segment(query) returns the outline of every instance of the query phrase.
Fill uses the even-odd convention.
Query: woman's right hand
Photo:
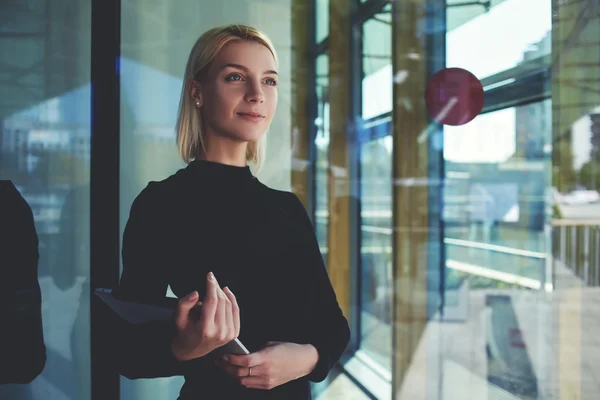
[[[175,318],[178,333],[172,343],[171,349],[175,358],[181,361],[189,360],[203,356],[235,339],[239,335],[240,323],[239,308],[235,296],[227,287],[223,291],[211,271],[207,276],[207,287],[205,299],[203,300],[199,318],[194,317],[190,312],[198,303],[198,292],[192,292],[178,302]]]

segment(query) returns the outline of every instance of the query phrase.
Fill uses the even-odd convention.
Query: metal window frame
[[[315,90],[308,90],[308,125],[308,155],[309,169],[306,177],[307,203],[307,212],[316,230],[316,219],[317,189],[315,184],[317,173],[316,159],[317,151],[315,144],[317,129],[315,122],[318,115],[318,95]],[[310,54],[311,60],[308,64],[307,79],[310,88],[316,88],[317,84],[316,67],[316,63],[318,56],[322,53],[318,53],[316,42],[316,0],[312,0],[307,3],[308,17],[308,22],[309,26],[308,31],[309,36],[308,41],[309,48],[308,54]]]
[[[92,0],[91,15],[91,162],[90,185],[90,297],[94,294],[96,288],[114,288],[118,285],[120,258],[120,222],[119,218],[120,154],[120,82],[119,73],[121,0]],[[90,344],[91,358],[91,400],[120,399],[120,376],[112,366],[110,344],[102,338],[103,317],[94,298],[90,298],[91,340]]]
[[[351,34],[352,34],[349,65],[352,83],[351,94],[351,109],[350,113],[352,133],[349,143],[352,147],[350,154],[351,159],[349,164],[354,167],[350,174],[350,190],[355,198],[351,203],[351,212],[350,230],[351,240],[359,245],[354,247],[355,251],[351,256],[351,293],[355,294],[351,299],[350,317],[352,332],[359,332],[359,336],[353,335],[343,359],[350,358],[359,347],[361,327],[360,320],[361,299],[360,280],[361,271],[360,252],[360,225],[360,167],[359,169],[362,123],[359,118],[361,110],[362,90],[361,84],[363,72],[362,63],[362,52],[363,48],[362,31],[363,23],[370,18],[381,11],[388,2],[387,0],[372,0],[362,3],[358,0],[351,0]],[[310,141],[309,145],[311,157],[312,176],[308,177],[307,187],[311,187],[310,208],[310,216],[315,222],[316,196],[317,190],[315,181],[316,171],[316,146],[314,141],[316,136],[316,127],[314,123],[317,110],[317,102],[316,93],[309,98],[309,111]],[[311,9],[310,20],[311,65],[313,69],[309,75],[309,83],[312,87],[316,87],[316,65],[317,57],[328,52],[329,46],[329,36],[316,43],[316,23],[317,13],[316,0],[311,0],[310,5]]]
[[[360,118],[362,103],[362,91],[363,65],[362,59],[363,47],[363,24],[355,22],[358,15],[364,15],[364,3],[360,4],[360,0],[351,0],[350,49],[350,59],[349,65],[351,86],[349,92],[350,100],[349,127],[347,144],[349,148],[349,160],[348,164],[349,188],[351,195],[349,225],[351,242],[357,246],[350,246],[354,250],[350,255],[350,305],[351,330],[359,334],[352,335],[348,350],[348,355],[353,354],[360,348],[362,329],[361,307],[362,303],[362,268],[361,245],[362,241],[361,228],[362,224],[361,211],[361,173],[360,169],[361,151],[360,135],[362,123]],[[385,2],[378,0],[371,0],[368,4],[381,3],[382,8]]]

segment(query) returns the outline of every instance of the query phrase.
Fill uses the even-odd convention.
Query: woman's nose
[[[251,84],[249,88],[248,92],[246,96],[246,99],[248,102],[261,103],[264,101],[264,94],[260,87],[260,85]]]

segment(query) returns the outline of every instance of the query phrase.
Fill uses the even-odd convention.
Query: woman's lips
[[[254,122],[258,122],[264,119],[265,118],[263,115],[256,113],[237,113],[237,115],[247,120]]]

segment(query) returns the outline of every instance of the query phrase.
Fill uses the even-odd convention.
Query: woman
[[[0,318],[2,322],[0,346],[0,398],[31,399],[31,387],[23,385],[30,383],[43,372],[46,361],[46,351],[42,322],[41,292],[38,280],[38,264],[39,258],[38,237],[31,208],[12,181],[0,180]],[[22,384],[18,385],[4,385],[6,384]]]
[[[300,201],[291,193],[270,189],[253,176],[249,164],[258,170],[264,161],[265,133],[269,127],[277,105],[277,57],[270,40],[261,32],[248,26],[234,25],[213,29],[202,35],[193,47],[186,68],[177,126],[177,139],[180,155],[189,165],[161,182],[150,182],[133,203],[123,239],[123,270],[119,291],[125,296],[151,301],[164,298],[168,284],[180,299],[174,322],[154,323],[122,331],[118,355],[120,372],[131,379],[184,375],[186,380],[179,399],[311,399],[309,381],[323,381],[348,345],[349,330],[324,267],[312,226]],[[238,337],[252,354],[243,356],[227,355],[216,358],[214,350]]]

